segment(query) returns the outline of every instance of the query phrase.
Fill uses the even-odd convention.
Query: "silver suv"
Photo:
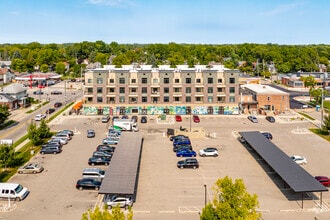
[[[121,208],[127,208],[132,206],[133,204],[133,202],[131,198],[121,197],[116,196],[106,195],[104,199],[105,204],[111,209],[113,207],[119,206]]]

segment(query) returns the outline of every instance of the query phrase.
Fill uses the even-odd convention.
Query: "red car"
[[[38,85],[38,88],[45,88],[45,86],[43,85]]]
[[[200,121],[200,117],[199,119],[198,115],[193,115],[193,120],[195,123],[199,123]]]
[[[330,179],[326,176],[315,176],[315,179],[319,181],[323,186],[329,187],[330,185]]]
[[[176,122],[182,122],[182,118],[181,115],[176,115],[175,118]]]

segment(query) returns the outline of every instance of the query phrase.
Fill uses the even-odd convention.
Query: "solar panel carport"
[[[99,194],[105,194],[122,196],[131,198],[135,201],[137,189],[138,180],[143,139],[141,133],[131,132],[123,132],[117,145],[109,166],[101,185],[99,192]]]
[[[320,183],[310,174],[299,165],[296,163],[286,154],[274,144],[266,138],[258,131],[250,131],[248,132],[238,132],[242,137],[254,150],[281,178],[294,192],[298,193],[302,193],[302,200],[303,198],[303,193],[310,192],[321,192],[321,205],[322,203],[322,191],[327,191],[329,190]]]

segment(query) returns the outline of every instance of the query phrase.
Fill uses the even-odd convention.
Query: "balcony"
[[[224,92],[217,92],[217,96],[226,96],[226,93]]]
[[[202,92],[197,92],[196,91],[195,96],[199,97],[203,97],[204,95],[204,93]]]
[[[132,97],[137,97],[139,95],[136,91],[135,93],[129,93],[129,95],[127,96]]]
[[[174,91],[173,96],[178,97],[182,97],[182,93],[180,92],[175,92]]]

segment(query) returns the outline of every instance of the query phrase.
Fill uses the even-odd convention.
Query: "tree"
[[[0,159],[1,167],[7,168],[8,165],[12,163],[15,158],[15,151],[14,147],[7,144],[1,144],[0,147]]]
[[[300,78],[304,83],[305,88],[314,88],[315,84],[316,86],[316,81],[314,77],[315,76],[305,76],[307,77],[302,77]]]
[[[7,105],[0,105],[0,124],[2,124],[7,120],[10,115],[9,109]]]
[[[233,183],[232,179],[227,176],[222,179],[218,179],[214,187],[215,195],[212,204],[208,204],[203,208],[200,219],[203,220],[224,219],[222,220],[231,219],[244,219],[253,220],[261,218],[261,214],[256,212],[256,208],[260,206],[256,194],[250,195],[246,190],[246,188],[242,179],[236,179],[234,183]]]
[[[62,62],[57,62],[55,68],[55,72],[61,75],[63,75],[65,72],[65,64]]]
[[[47,64],[42,64],[40,67],[40,71],[44,73],[48,72],[49,68]]]
[[[32,122],[28,127],[28,138],[31,140],[32,144],[36,146],[37,145],[41,144],[42,140],[40,137],[36,124]]]
[[[38,133],[40,138],[42,139],[47,138],[49,138],[51,135],[50,129],[46,123],[46,121],[45,120],[41,120],[39,127],[37,129],[37,133]]]
[[[107,206],[104,206],[104,210],[103,211],[98,207],[96,207],[96,209],[94,211],[90,209],[86,212],[82,214],[82,220],[123,220],[127,219],[128,220],[132,220],[133,218],[133,213],[130,207],[126,216],[125,213],[121,211],[121,210],[119,206],[115,207],[113,207],[110,213],[107,209]]]
[[[322,128],[325,130],[330,131],[330,113],[328,113],[328,114],[324,116]]]

